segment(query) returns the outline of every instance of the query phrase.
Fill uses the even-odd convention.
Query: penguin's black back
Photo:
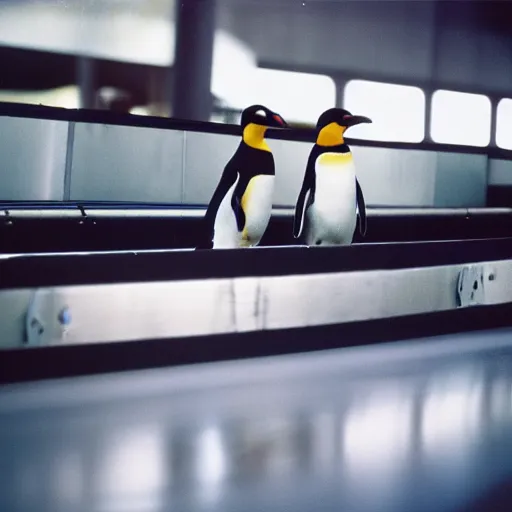
[[[235,181],[236,179],[236,173],[240,173],[240,178],[233,195],[239,200],[247,188],[248,184],[253,177],[257,175],[266,175],[275,176],[275,164],[273,156],[271,152],[254,148],[242,141],[232,159],[232,164],[235,168]]]
[[[275,175],[275,166],[273,154],[269,151],[262,150],[251,147],[242,140],[231,160],[237,168],[237,170],[243,178],[246,175],[251,177],[262,174],[267,175]]]
[[[235,153],[226,165],[223,172],[220,180],[208,206],[203,222],[203,232],[200,237],[201,241],[197,248],[210,248],[216,214],[223,199],[237,179],[238,174],[240,174],[240,178],[234,191],[233,196],[234,203],[239,203],[243,194],[252,178],[257,175],[266,175],[275,176],[275,166],[273,154],[269,151],[254,148],[250,146],[242,139]],[[242,219],[237,219],[238,224],[242,223]]]

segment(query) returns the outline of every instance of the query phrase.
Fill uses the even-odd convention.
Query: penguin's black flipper
[[[304,227],[305,220],[305,216],[308,209],[313,203],[313,197],[311,188],[308,188],[300,192],[295,211],[293,230],[293,234],[294,238],[298,239],[301,235]]]
[[[208,249],[213,247],[214,226],[217,213],[221,203],[224,198],[237,179],[237,174],[235,160],[234,156],[226,165],[219,182],[213,194],[204,217],[203,217],[200,230],[200,242],[195,249]]]
[[[365,202],[362,190],[358,181],[356,177],[356,196],[358,212],[359,226],[359,230],[363,238],[366,234],[367,230],[367,220]]]
[[[236,183],[231,200],[231,206],[233,210],[237,224],[237,228],[239,232],[242,232],[245,226],[246,220],[245,212],[243,210],[241,202],[247,183],[242,183],[240,178],[240,174],[238,172],[236,180]]]
[[[314,202],[315,182],[315,163],[317,156],[317,152],[313,149],[309,156],[307,165],[301,190],[298,197],[295,210],[293,229],[293,235],[295,239],[299,238],[303,230],[306,211]]]

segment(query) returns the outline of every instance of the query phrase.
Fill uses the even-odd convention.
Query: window
[[[438,143],[444,143],[477,146],[483,147],[489,144],[490,140],[491,112],[491,102],[487,96],[444,90],[439,90],[434,93],[432,100],[432,114],[431,135],[433,140]]]
[[[352,113],[366,116],[372,119],[372,124],[362,124],[351,128],[347,135],[349,137],[382,141],[411,142],[421,142],[424,137],[425,109],[425,96],[422,90],[416,87],[405,86],[361,80],[352,80],[347,83],[344,93],[344,107]]]
[[[262,104],[273,110],[277,111],[286,121],[316,124],[318,118],[322,112],[335,106],[336,98],[336,88],[333,80],[328,76],[268,69],[258,68],[251,71],[247,70],[250,75],[250,79],[246,80],[247,86],[244,90],[239,90],[235,101],[231,101],[227,96],[223,98],[230,107],[244,108],[252,104]]]
[[[252,83],[251,78],[257,66],[256,55],[248,46],[234,37],[220,30],[216,32],[213,55],[211,85],[211,90],[214,95],[221,99],[230,106],[238,109],[242,109],[246,107],[245,101],[246,91],[251,88]]]
[[[502,99],[498,104],[497,112],[496,141],[497,146],[504,149],[512,150],[512,99]]]

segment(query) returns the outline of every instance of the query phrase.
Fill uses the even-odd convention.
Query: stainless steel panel
[[[114,285],[76,286],[39,289],[31,296],[37,320],[44,327],[37,344],[46,345],[125,341],[169,337],[178,337],[271,329],[297,328],[449,310],[457,307],[457,280],[463,265],[398,270],[354,272],[259,278],[216,279],[150,283],[133,283]],[[484,275],[484,297],[481,304],[512,303],[512,261],[482,263]],[[8,290],[0,293],[0,313],[2,323],[11,322],[11,304],[19,300],[19,292],[25,297],[26,291]],[[24,333],[20,331],[17,337],[3,340],[4,346],[21,345]],[[65,326],[58,320],[64,308],[71,314],[71,322]],[[493,281],[488,278],[491,272],[495,277]]]
[[[431,152],[398,150],[352,146],[357,172],[366,197],[367,204],[387,206],[433,206],[436,154]],[[217,184],[224,167],[235,151],[240,139],[232,136],[187,132],[186,137],[186,148],[184,161],[185,171],[185,186],[184,203],[198,205],[207,205]],[[294,207],[299,193],[312,144],[307,143],[268,139],[268,143],[274,154],[276,166],[276,183],[274,195],[274,206]]]
[[[440,207],[480,207],[485,206],[486,202],[487,186],[487,157],[484,155],[473,155],[467,154],[438,152],[437,156],[437,162],[434,205]]]
[[[184,170],[184,190],[183,203],[193,205],[197,204],[204,205],[208,204],[215,189],[225,166],[236,150],[240,141],[240,137],[196,132],[186,132],[185,137]]]
[[[183,132],[135,127],[102,125],[98,124],[76,124],[71,177],[71,200],[95,200],[181,203],[182,197],[183,163]]]
[[[402,150],[353,146],[352,150],[359,180],[364,193],[367,205],[392,206],[434,206],[434,196],[436,157],[434,152],[411,150]]]
[[[10,348],[18,346],[22,343],[25,336],[25,321],[32,294],[31,290],[28,289],[24,290],[19,290],[15,293],[9,293],[8,297],[0,297],[0,348]]]
[[[416,512],[473,510],[470,502],[512,476],[510,431],[512,424],[511,329],[374,346],[251,360],[5,386],[0,389],[0,449],[4,461],[0,490],[0,509],[11,512],[82,511],[185,512],[284,511]],[[499,510],[490,504],[475,510]]]
[[[59,121],[4,117],[0,117],[0,200],[64,200],[64,180],[66,161],[68,129],[68,123]]]
[[[489,159],[489,164],[488,185],[512,185],[512,161],[508,160],[498,159]]]
[[[438,267],[385,271],[353,272],[334,274],[295,276],[294,280],[281,277],[263,280],[260,292],[258,296],[265,311],[262,320],[264,329],[282,329],[295,327],[314,326],[417,314],[455,309],[457,305],[455,292],[458,275],[463,266],[442,266]],[[512,262],[496,262],[487,264],[485,287],[485,304],[512,302]],[[500,275],[500,285],[496,286],[495,281],[488,281],[490,269]]]

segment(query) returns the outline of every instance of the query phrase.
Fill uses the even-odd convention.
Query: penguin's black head
[[[321,129],[332,123],[338,124],[340,126],[346,128],[362,123],[372,123],[371,119],[365,116],[355,115],[344,109],[338,108],[333,108],[324,112],[319,118],[317,122],[317,129]]]
[[[338,108],[333,108],[324,112],[318,119],[316,129],[317,127],[318,136],[317,143],[320,145],[334,145],[343,143],[343,136],[347,128],[363,123],[372,123],[371,119],[365,116],[355,115],[344,109]]]
[[[280,115],[261,105],[254,105],[247,108],[242,112],[241,123],[242,128],[244,128],[250,124],[267,127],[286,128],[287,124]]]

